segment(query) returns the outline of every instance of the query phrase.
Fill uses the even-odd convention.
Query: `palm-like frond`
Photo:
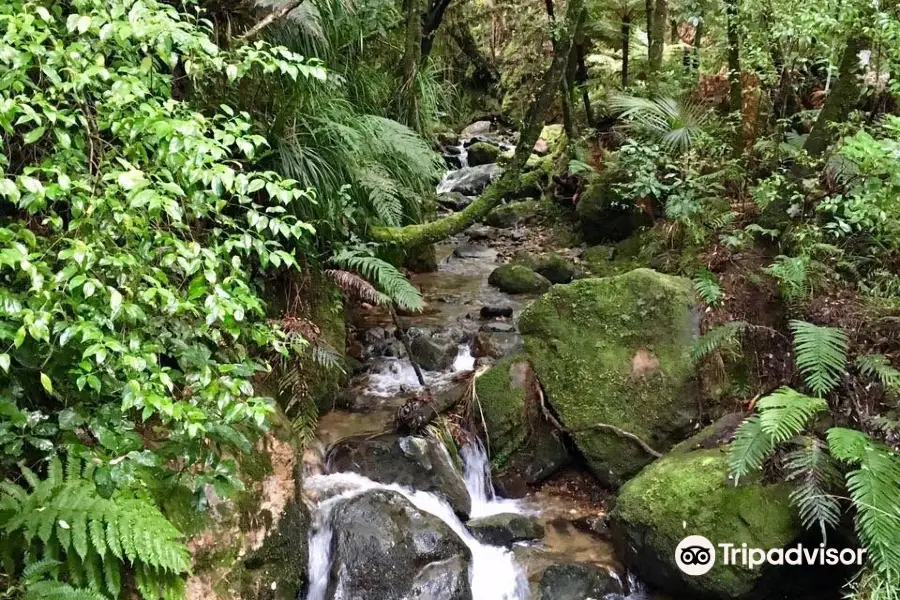
[[[691,102],[669,98],[650,99],[625,95],[617,95],[612,98],[610,105],[613,110],[619,113],[619,118],[628,121],[630,126],[641,130],[654,138],[664,147],[671,150],[685,151],[693,146],[708,120],[708,111],[701,106]]]
[[[757,407],[760,414],[760,425],[762,430],[776,444],[782,443],[792,438],[804,430],[811,417],[827,408],[827,404],[823,398],[807,396],[787,387],[783,387],[758,401]]]
[[[822,396],[835,388],[844,372],[847,358],[848,339],[846,334],[842,329],[820,326],[797,320],[791,320],[789,325],[794,337],[794,344],[797,365],[804,377],[807,385],[815,394]]]
[[[785,465],[787,472],[786,479],[794,483],[795,487],[790,496],[793,504],[797,507],[805,527],[819,526],[824,540],[827,534],[827,529],[837,527],[840,517],[840,503],[831,491],[841,482],[841,474],[829,453],[826,444],[818,438],[804,436],[800,441],[800,447],[787,455]]]

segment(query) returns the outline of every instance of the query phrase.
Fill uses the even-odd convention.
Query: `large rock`
[[[412,359],[423,368],[430,371],[441,371],[449,369],[452,365],[458,352],[458,345],[451,340],[425,335],[420,335],[413,338],[410,344]]]
[[[581,223],[584,239],[589,243],[616,242],[627,238],[641,226],[652,221],[635,203],[632,199],[624,197],[617,189],[617,185],[632,175],[614,168],[606,171],[601,177],[589,184],[579,198],[576,211]]]
[[[789,501],[790,488],[786,484],[764,485],[757,480],[742,480],[737,487],[729,476],[726,448],[715,447],[720,443],[727,442],[739,420],[726,417],[644,469],[641,473],[622,487],[610,520],[616,546],[628,567],[649,584],[680,597],[726,599],[756,597],[792,597],[757,592],[778,576],[775,572],[722,564],[721,554],[710,572],[696,578],[683,574],[675,564],[675,550],[680,541],[688,535],[703,535],[715,545],[721,543],[747,544],[749,548],[774,549],[793,543],[804,531]],[[800,575],[800,567],[786,567],[792,579]]]
[[[453,211],[461,211],[473,202],[473,198],[465,196],[457,192],[440,193],[437,197],[437,201],[440,206]]]
[[[356,472],[375,481],[386,484],[394,484],[436,494],[446,500],[457,514],[466,517],[471,509],[471,500],[463,479],[452,463],[446,449],[433,439],[413,436],[402,437],[387,435],[374,438],[351,438],[340,442],[330,450],[327,459],[329,472]]]
[[[308,540],[310,516],[305,504],[301,502],[291,501],[286,506],[275,531],[265,538],[263,545],[258,549],[249,553],[243,562],[245,575],[241,597],[254,600],[293,600],[303,588],[307,580],[306,568],[309,553]]]
[[[504,513],[471,520],[467,524],[474,538],[480,542],[487,545],[511,547],[515,542],[540,539],[544,534],[544,528],[535,517],[513,513]]]
[[[526,266],[513,264],[499,266],[489,275],[488,283],[506,293],[512,294],[541,293],[550,288],[551,284],[546,278],[536,273]]]
[[[571,563],[550,566],[544,571],[540,581],[540,600],[568,600],[603,599],[610,594],[622,594],[623,588],[619,580],[612,574],[597,567],[583,564]]]
[[[497,162],[498,157],[501,151],[499,147],[488,142],[480,141],[471,145],[468,149],[468,159],[469,165],[474,166],[483,165]]]
[[[493,181],[502,175],[504,169],[495,163],[470,167],[465,167],[449,173],[438,189],[439,193],[455,192],[468,196],[475,196],[479,194]]]
[[[333,536],[331,541],[332,563],[326,598],[333,600],[359,600],[366,599],[391,600],[472,600],[468,574],[472,554],[459,537],[439,518],[417,509],[399,493],[385,490],[374,490],[343,501],[334,510],[332,517]]]
[[[648,269],[638,269],[616,277],[578,280],[565,286],[557,286],[524,310],[518,322],[529,357],[548,398],[566,428],[575,432],[573,436],[591,471],[606,484],[616,488],[653,459],[640,445],[610,428],[596,428],[597,424],[610,425],[635,435],[658,451],[665,451],[687,436],[698,412],[698,387],[690,351],[699,329],[690,280],[664,275]]]
[[[568,461],[568,453],[557,431],[544,418],[540,408],[534,373],[527,359],[520,355],[501,360],[476,379],[476,392],[489,442],[495,481],[500,489],[510,495],[509,491],[545,479]]]
[[[463,129],[459,135],[459,139],[464,140],[487,134],[490,130],[492,124],[488,119],[474,122]]]
[[[535,200],[524,200],[519,202],[514,202],[503,205],[496,208],[485,217],[485,223],[491,226],[501,228],[508,228],[517,226],[526,222],[535,217],[540,207],[539,202]]]

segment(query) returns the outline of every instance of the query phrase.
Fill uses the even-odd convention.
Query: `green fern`
[[[699,273],[693,280],[694,288],[697,293],[706,304],[714,308],[718,307],[724,299],[725,294],[719,284],[715,275],[707,269],[703,269]]]
[[[760,415],[753,415],[744,421],[737,431],[728,456],[729,469],[734,476],[736,485],[740,478],[762,468],[764,462],[776,448],[771,439],[762,429]]]
[[[856,529],[859,537],[867,549],[869,558],[878,571],[894,578],[900,577],[900,460],[893,451],[859,431],[842,428],[831,428],[827,435],[830,451],[835,458],[858,468],[846,475],[847,486],[856,511]]]
[[[900,371],[893,367],[886,357],[880,354],[873,354],[871,355],[861,355],[856,358],[856,364],[862,374],[866,376],[878,379],[886,390],[892,391],[896,391],[900,390]]]
[[[804,377],[807,386],[816,394],[821,396],[831,391],[836,387],[844,373],[847,357],[848,339],[846,334],[842,329],[820,326],[797,320],[791,320],[789,325],[794,337],[794,344],[797,365]]]
[[[775,278],[778,282],[781,294],[789,303],[805,298],[811,293],[810,270],[810,258],[804,255],[793,257],[778,255],[775,262],[763,271]]]
[[[1,544],[6,555],[14,556],[23,549],[37,545],[44,560],[60,561],[60,571],[66,573],[68,582],[75,588],[86,587],[97,593],[107,593],[114,598],[121,593],[121,571],[126,560],[134,568],[148,573],[148,580],[161,590],[175,590],[190,567],[188,553],[180,540],[181,534],[162,514],[153,502],[120,493],[108,499],[101,496],[92,480],[93,465],[82,466],[80,459],[70,459],[65,470],[57,457],[48,466],[46,479],[41,479],[24,465],[20,468],[30,490],[6,480],[0,484],[0,511],[6,518],[0,525],[4,535]],[[178,596],[161,593],[143,596],[148,600]],[[69,593],[62,587],[58,593]]]
[[[716,351],[723,348],[731,348],[739,346],[739,336],[747,328],[747,323],[743,321],[732,321],[710,329],[694,343],[691,352],[693,360],[697,362]]]
[[[345,250],[333,257],[332,262],[340,268],[355,271],[374,284],[403,310],[421,311],[424,305],[420,292],[413,286],[405,276],[392,265],[376,257],[364,255],[356,251]]]
[[[55,580],[48,580],[36,582],[28,586],[24,596],[24,600],[108,600],[108,597],[96,591],[89,589],[75,588],[65,583]]]
[[[807,528],[819,526],[824,540],[827,535],[827,529],[833,529],[838,525],[841,510],[839,501],[831,492],[841,480],[841,475],[828,451],[824,442],[817,438],[804,436],[800,441],[800,447],[786,456],[785,467],[787,471],[786,479],[793,482],[795,487],[790,496],[791,502],[798,508],[802,521]]]
[[[783,387],[758,401],[757,407],[760,414],[760,425],[763,432],[776,444],[782,443],[794,437],[804,430],[810,419],[816,414],[828,408],[823,398],[806,396],[788,387]]]

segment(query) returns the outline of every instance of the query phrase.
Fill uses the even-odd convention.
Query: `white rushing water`
[[[372,396],[388,398],[393,397],[421,389],[414,368],[408,358],[384,358],[373,364],[372,368],[368,377],[365,393]],[[460,344],[451,371],[437,372],[423,371],[423,376],[429,388],[438,388],[445,382],[449,381],[456,373],[474,370],[475,359],[471,352],[471,348],[466,344]]]
[[[454,531],[471,551],[472,557],[469,576],[473,600],[525,600],[528,595],[528,584],[523,570],[517,565],[511,552],[503,548],[485,545],[475,540],[447,503],[436,495],[395,485],[386,485],[375,482],[352,472],[309,477],[305,483],[306,489],[326,498],[316,507],[309,547],[309,574],[310,588],[305,600],[324,600],[331,569],[331,545],[332,531],[330,521],[331,512],[336,505],[347,498],[375,489],[391,490],[402,495],[418,509],[438,517]]]
[[[475,518],[484,517],[504,513],[525,513],[520,503],[514,500],[497,498],[491,481],[490,466],[487,454],[482,443],[477,439],[460,449],[464,470],[464,479],[472,501],[470,517]]]

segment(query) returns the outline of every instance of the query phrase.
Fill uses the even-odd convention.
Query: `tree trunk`
[[[727,54],[730,88],[730,98],[729,109],[732,114],[736,113],[737,123],[733,144],[733,154],[736,158],[741,155],[744,147],[742,113],[742,75],[740,57],[739,12],[738,0],[726,0],[727,32],[728,49]]]
[[[838,77],[831,90],[805,143],[804,148],[811,156],[820,156],[830,143],[832,136],[831,125],[845,120],[858,99],[859,91],[859,85],[857,79],[857,71],[859,67],[858,53],[866,46],[867,40],[859,36],[854,36],[849,39],[843,53],[839,67]]]
[[[645,0],[645,7],[646,27],[648,50],[648,60],[649,58],[649,53],[653,43],[653,18],[654,4],[655,0]]]
[[[420,57],[420,64],[424,64],[427,60],[431,51],[437,31],[443,20],[444,15],[452,0],[432,0],[424,19],[422,31],[422,35]]]
[[[678,21],[673,17],[670,21],[670,43],[673,44],[679,43],[680,39],[678,28]]]
[[[404,52],[401,65],[402,82],[396,93],[395,102],[395,110],[398,120],[410,126],[414,126],[418,109],[418,102],[416,80],[419,65],[421,60],[423,27],[422,18],[424,4],[423,0],[406,0],[407,4],[406,26]]]
[[[628,83],[629,52],[631,32],[631,16],[623,18],[621,31],[622,53],[621,82],[623,89],[627,87]]]
[[[661,68],[663,59],[664,45],[665,26],[667,18],[667,4],[666,0],[655,0],[652,19],[652,33],[649,38],[649,72],[651,76],[655,75]]]
[[[499,82],[500,77],[493,65],[481,52],[469,28],[464,23],[456,22],[451,29],[451,35],[463,54],[474,67],[474,81],[482,91],[489,91],[492,86]]]
[[[704,19],[703,15],[700,15],[695,29],[695,33],[692,45],[693,47],[693,53],[692,66],[694,70],[699,70],[700,62],[700,47],[701,45],[704,27]]]
[[[544,116],[556,97],[565,73],[573,43],[582,15],[585,0],[570,0],[566,9],[564,26],[559,31],[552,62],[544,74],[542,86],[535,99],[528,109],[514,154],[502,176],[488,187],[476,200],[462,211],[428,223],[397,227],[375,227],[370,230],[371,237],[379,241],[392,243],[408,248],[436,242],[464,230],[487,214],[501,202],[508,191],[518,185],[518,180],[544,125]]]
[[[587,87],[588,77],[588,73],[585,60],[585,43],[581,42],[575,47],[577,67],[576,72],[576,81],[581,87],[581,92],[585,113],[587,123],[589,127],[595,127],[595,118]]]
[[[577,138],[577,127],[575,122],[574,105],[573,99],[575,84],[576,60],[576,51],[570,51],[569,58],[561,90],[562,97],[564,129],[567,137],[567,143],[571,144]]]

